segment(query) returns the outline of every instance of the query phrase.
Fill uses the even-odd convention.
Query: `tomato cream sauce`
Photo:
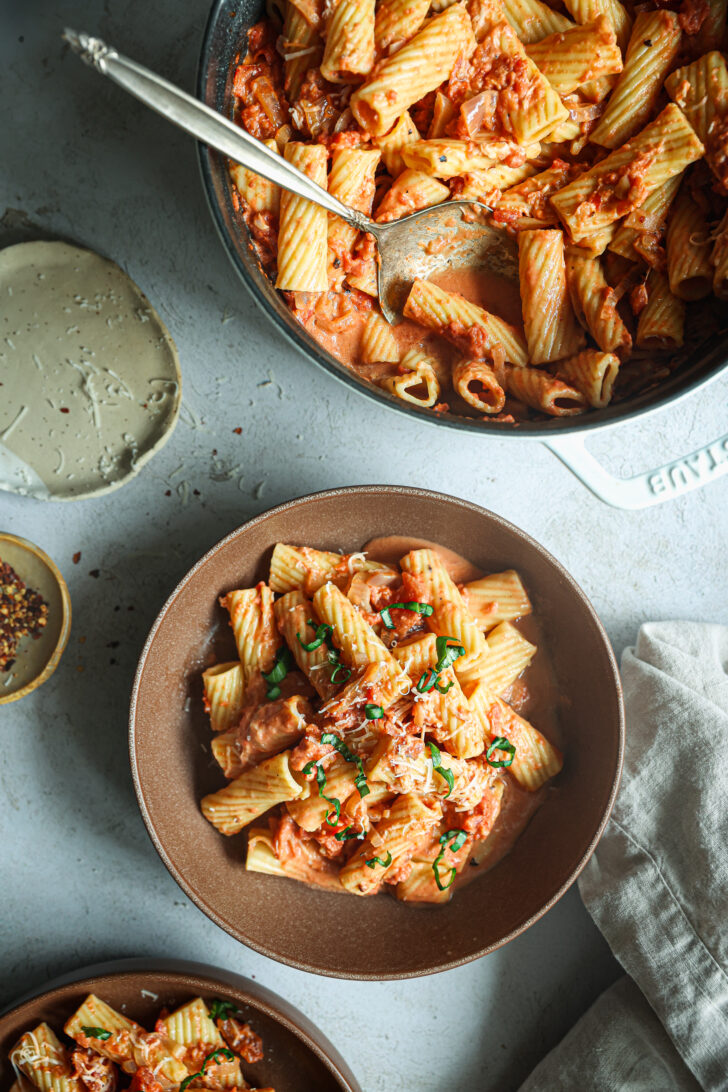
[[[297,316],[306,330],[332,355],[366,379],[376,383],[382,378],[397,374],[397,366],[393,364],[363,364],[360,359],[362,333],[368,312],[352,306],[346,314],[333,319],[314,308],[309,312]],[[434,274],[427,279],[450,292],[457,293],[522,330],[521,301],[517,282],[474,268],[457,268]],[[449,379],[452,367],[464,354],[443,337],[408,319],[404,319],[392,329],[401,357],[411,348],[421,348],[434,358],[442,389],[441,398],[454,412],[471,416],[478,414],[450,388]]]
[[[502,696],[516,711],[541,731],[549,741],[562,749],[563,741],[558,719],[560,695],[538,620],[534,615],[528,615],[512,623],[538,650],[531,664]],[[457,877],[454,886],[459,887],[494,867],[509,853],[539,807],[558,789],[548,783],[535,793],[520,788],[516,781],[504,771],[502,777],[505,787],[500,811],[493,830],[485,840],[474,845],[469,863]],[[479,579],[486,573],[460,554],[432,541],[413,537],[396,535],[376,537],[364,545],[363,551],[369,559],[396,566],[402,557],[411,550],[431,549],[438,555],[454,582],[460,585]]]

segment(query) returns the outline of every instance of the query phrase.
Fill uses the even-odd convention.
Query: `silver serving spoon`
[[[398,322],[412,282],[416,277],[426,278],[443,269],[479,268],[508,279],[516,278],[515,249],[506,234],[473,219],[473,207],[486,207],[470,200],[449,201],[392,222],[379,224],[357,210],[351,209],[230,120],[141,65],[120,54],[98,38],[66,29],[62,37],[83,60],[180,128],[226,156],[283,188],[311,201],[355,227],[374,236],[378,249],[378,290],[382,312],[391,324]]]

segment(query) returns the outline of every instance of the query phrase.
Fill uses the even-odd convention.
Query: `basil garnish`
[[[454,637],[441,636],[436,638],[436,651],[437,659],[434,668],[424,671],[416,685],[416,689],[421,693],[429,692],[433,687],[441,694],[447,693],[453,684],[453,679],[445,687],[440,683],[439,676],[442,671],[446,670],[459,658],[465,654],[465,650],[462,644],[458,643]],[[452,641],[456,643],[447,644]]]
[[[446,782],[448,786],[448,791],[445,795],[445,799],[450,796],[454,788],[454,776],[452,770],[443,767],[441,761],[441,753],[438,747],[433,743],[429,743],[428,745],[432,762],[433,768]]]
[[[385,868],[389,867],[391,864],[393,859],[390,852],[387,850],[386,860],[377,856],[366,860],[366,865],[374,870],[377,864]]]
[[[99,1027],[89,1026],[82,1026],[81,1030],[85,1036],[103,1041],[108,1040],[112,1035],[111,1031]]]
[[[516,752],[516,748],[514,744],[504,737],[496,737],[489,746],[486,752],[486,760],[492,768],[508,767],[512,765]],[[509,759],[497,760],[491,759],[491,755],[497,750],[506,752],[509,756]]]
[[[432,615],[434,609],[432,605],[426,603],[412,601],[407,603],[401,602],[393,603],[379,611],[386,629],[394,629],[395,625],[391,618],[390,610],[395,609],[409,610],[424,616],[428,617]]]
[[[281,692],[280,686],[277,685],[286,677],[288,671],[293,665],[293,659],[290,651],[287,646],[282,646],[276,653],[274,664],[270,672],[261,672],[262,676],[268,685],[266,696],[268,700],[275,700],[280,696]]]
[[[210,1016],[213,1020],[220,1019],[224,1020],[229,1018],[232,1013],[237,1013],[239,1010],[236,1004],[232,1002],[219,999],[214,999],[210,1006]]]
[[[368,720],[376,720],[381,719],[384,715],[384,711],[382,707],[378,705],[370,703],[365,704],[365,715]]]
[[[212,1061],[217,1061],[220,1056],[227,1060],[232,1061],[235,1059],[235,1054],[227,1048],[218,1048],[206,1056],[199,1071],[186,1077],[181,1083],[179,1087],[179,1092],[184,1092],[187,1087],[196,1077],[200,1077],[204,1075],[207,1065]]]
[[[441,891],[448,889],[454,881],[457,871],[455,867],[451,867],[449,878],[447,882],[443,884],[440,877],[439,871],[439,867],[448,846],[453,853],[461,849],[467,838],[467,834],[464,830],[458,829],[454,829],[446,832],[439,837],[439,843],[442,848],[433,862],[432,866],[437,886]]]
[[[342,755],[347,762],[356,764],[358,772],[354,784],[359,793],[362,798],[370,793],[365,772],[361,758],[354,754],[337,734],[332,732],[324,732],[321,737],[321,743],[331,745]]]
[[[331,819],[331,811],[326,815],[326,822],[331,826],[335,826],[338,822],[340,817],[341,805],[340,801],[334,797],[327,797],[324,792],[327,781],[325,772],[319,762],[311,761],[305,765],[302,772],[307,778],[315,767],[319,796],[333,806],[335,818]]]
[[[332,647],[329,643],[329,639],[334,630],[332,626],[324,623],[318,624],[313,619],[308,619],[307,624],[315,629],[315,638],[310,642],[304,642],[301,637],[300,633],[297,632],[296,636],[303,650],[307,652],[312,652],[319,648],[325,640],[328,646]]]

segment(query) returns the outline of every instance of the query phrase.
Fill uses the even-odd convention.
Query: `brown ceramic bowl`
[[[112,1006],[151,1029],[161,1006],[173,1008],[199,996],[209,1003],[214,997],[234,1001],[256,1032],[262,1036],[265,1055],[261,1062],[243,1067],[254,1086],[305,1092],[361,1092],[360,1086],[334,1047],[308,1019],[276,995],[255,983],[226,970],[180,961],[148,960],[123,960],[87,968],[53,983],[41,993],[23,1000],[0,1016],[0,1090],[4,1092],[11,1087],[15,1076],[7,1056],[20,1035],[45,1020],[58,1034],[66,1021],[91,991]]]
[[[425,490],[374,486],[335,490],[298,499],[259,516],[226,537],[193,567],[161,610],[142,652],[133,691],[130,716],[130,748],[133,777],[142,814],[158,853],[183,890],[216,923],[253,949],[297,968],[338,977],[372,979],[418,976],[451,968],[488,953],[526,930],[562,896],[586,864],[604,828],[618,787],[623,753],[623,713],[619,677],[609,642],[590,603],[565,570],[531,538],[501,518],[473,504]],[[219,595],[266,578],[272,547],[279,541],[354,552],[373,536],[403,534],[434,540],[461,553],[487,572],[513,567],[519,570],[535,606],[564,700],[561,718],[566,763],[556,786],[505,860],[463,889],[445,906],[417,909],[385,896],[363,899],[312,889],[293,881],[243,871],[244,834],[225,839],[201,816],[199,799],[223,783],[209,753],[210,729],[202,706],[200,672],[213,647],[222,660],[235,655],[231,635],[218,602]]]

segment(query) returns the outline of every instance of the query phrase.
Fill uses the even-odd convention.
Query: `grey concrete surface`
[[[63,25],[100,34],[123,51],[191,90],[207,0],[13,1],[0,7],[0,76],[2,80],[0,244],[44,234],[66,237],[115,258],[160,310],[178,344],[184,371],[184,414],[169,445],[132,483],[109,497],[61,507],[0,494],[0,526],[38,542],[53,556],[68,578],[75,614],[69,648],[55,677],[34,696],[0,711],[2,804],[0,811],[0,1005],[60,972],[103,958],[158,955],[202,960],[254,976],[304,1010],[346,1055],[366,1091],[511,1090],[620,971],[573,890],[523,938],[488,958],[443,976],[396,984],[352,984],[304,975],[249,952],[210,923],[182,894],[155,854],[136,809],[127,762],[125,717],[136,658],[158,608],[190,564],[229,530],[278,501],[334,485],[394,482],[432,487],[488,506],[533,534],[572,571],[598,609],[617,651],[632,641],[641,620],[676,616],[726,621],[725,545],[728,478],[658,509],[635,513],[611,510],[592,497],[546,449],[536,444],[457,437],[445,430],[419,427],[339,386],[290,348],[262,318],[236,279],[208,218],[192,143],[68,55],[59,38]],[[591,447],[614,472],[636,472],[725,432],[728,375],[682,405],[595,439]]]

